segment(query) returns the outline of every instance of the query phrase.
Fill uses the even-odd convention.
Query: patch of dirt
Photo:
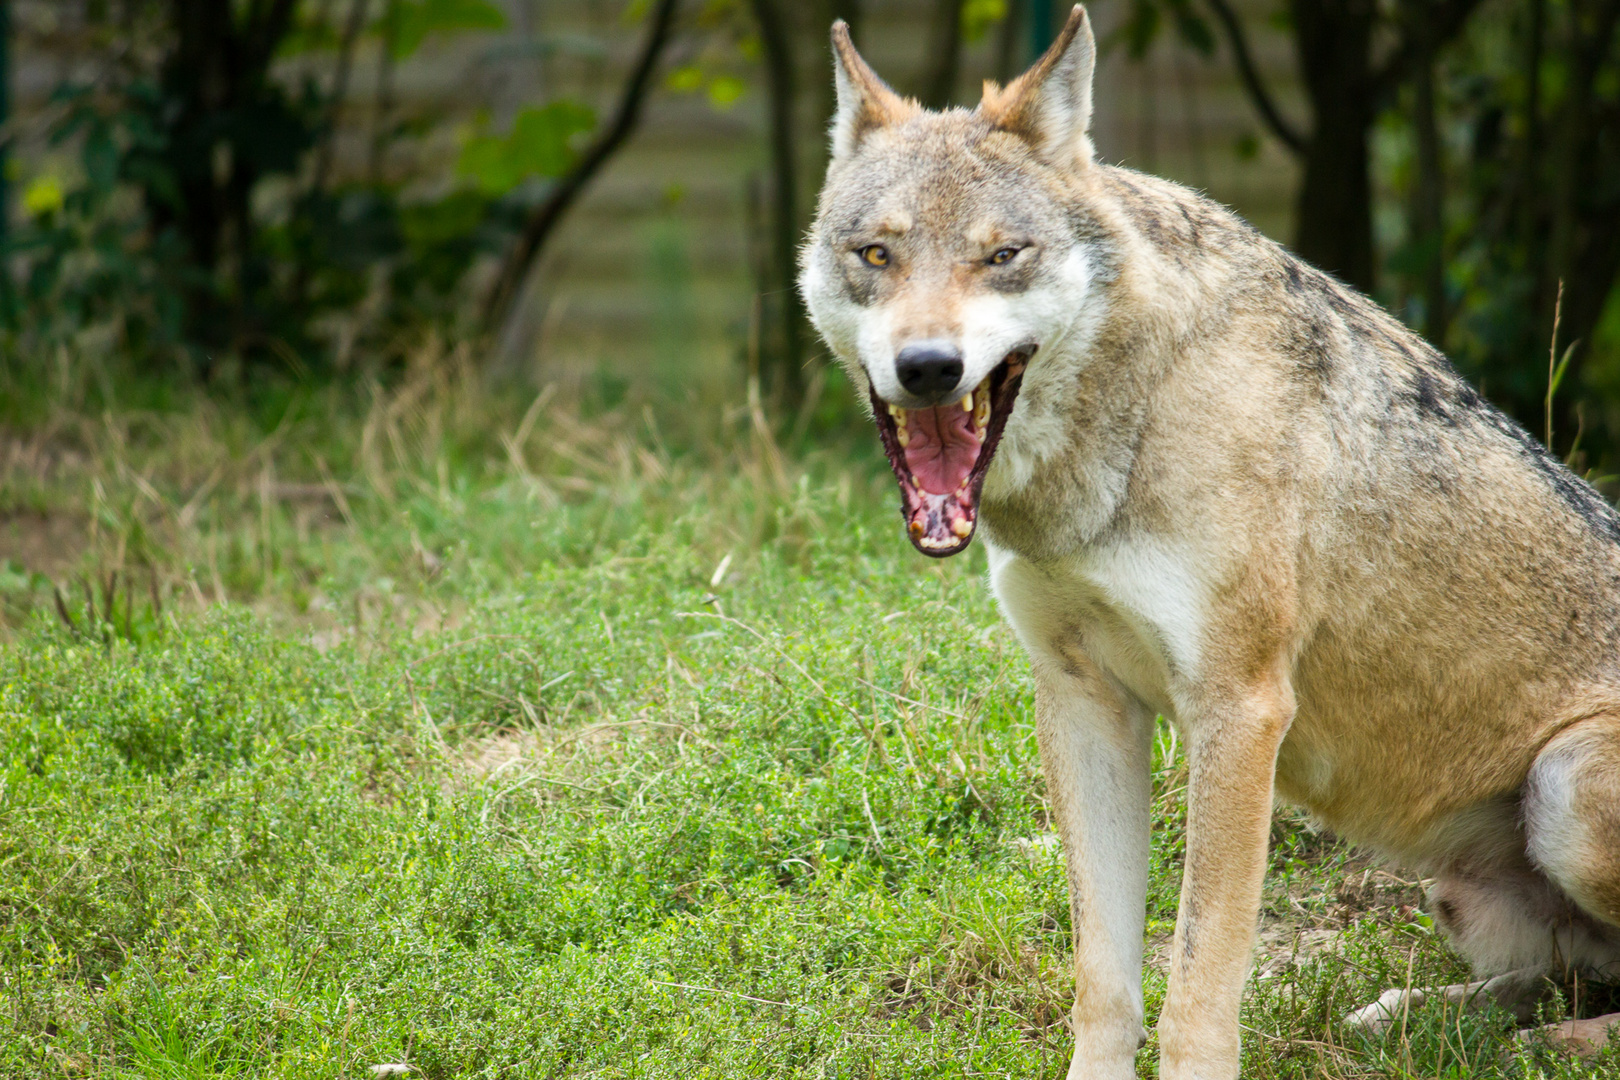
[[[87,522],[76,515],[23,512],[0,514],[0,563],[9,562],[28,572],[41,574],[54,581],[62,580],[80,566],[89,544]]]
[[[547,743],[538,732],[530,731],[502,731],[480,738],[470,740],[460,747],[455,764],[457,770],[470,777],[482,779],[527,765],[531,768],[546,756]]]
[[[713,748],[696,732],[685,725],[639,715],[628,719],[569,724],[564,723],[583,695],[578,695],[558,713],[559,721],[530,728],[506,729],[463,741],[451,750],[453,769],[464,780],[485,781],[502,776],[519,777],[533,773],[542,784],[549,783],[565,788],[596,790],[606,769],[624,765],[639,746],[653,740],[676,747]]]
[[[1334,929],[1301,929],[1280,922],[1260,928],[1255,951],[1254,978],[1264,979],[1279,975],[1322,954],[1336,951],[1343,931]]]
[[[931,1030],[935,1015],[956,1015],[987,1007],[1014,1016],[1025,1039],[1045,1043],[1058,1033],[1069,1031],[1073,986],[1068,956],[1042,944],[1016,940],[1011,935],[992,933],[989,938],[948,920],[935,951],[911,958],[904,971],[892,971],[884,982],[888,993],[880,998],[879,1012],[886,1017],[909,1016],[919,1030]],[[1055,939],[1056,925],[1043,929]]]

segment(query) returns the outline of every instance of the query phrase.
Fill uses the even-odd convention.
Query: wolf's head
[[[902,510],[913,545],[929,556],[953,555],[968,546],[976,526],[980,491],[1026,370],[1041,350],[1052,351],[1072,329],[1092,279],[1091,266],[1075,219],[1073,186],[1093,164],[1089,128],[1095,44],[1084,9],[1076,6],[1056,42],[1031,69],[1003,89],[988,82],[978,107],[932,113],[891,90],[856,53],[844,23],[833,26],[838,104],[831,132],[832,158],[812,234],[802,253],[800,285],[815,325],[859,385],[867,385],[879,431],[902,491]]]

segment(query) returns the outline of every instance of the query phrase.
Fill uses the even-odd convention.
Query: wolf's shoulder
[[[1259,262],[1270,262],[1288,255],[1285,250],[1232,209],[1200,191],[1174,181],[1118,165],[1097,165],[1094,175],[1095,192],[1112,205],[1126,226],[1146,241],[1169,252],[1185,249],[1198,249],[1207,254],[1218,251],[1231,255],[1244,254]]]
[[[1445,444],[1469,460],[1489,446],[1539,481],[1598,538],[1620,544],[1620,513],[1522,427],[1471,386],[1445,355],[1367,295],[1291,253],[1224,205],[1184,185],[1119,166],[1102,166],[1095,182],[1128,228],[1181,270],[1211,285],[1208,301],[1221,311],[1217,321],[1242,320],[1250,337],[1270,338],[1273,355],[1283,362],[1324,412],[1338,419],[1344,428],[1376,432],[1390,460],[1416,472],[1430,472],[1455,455],[1438,450]]]

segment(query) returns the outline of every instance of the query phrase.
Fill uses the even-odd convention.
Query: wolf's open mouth
[[[956,402],[933,408],[910,410],[889,404],[872,391],[872,401],[880,435],[902,493],[901,511],[912,544],[926,556],[947,557],[968,547],[976,527],[980,494],[985,476],[1017,397],[1022,374],[1036,346],[1025,346],[1013,351],[971,392]]]

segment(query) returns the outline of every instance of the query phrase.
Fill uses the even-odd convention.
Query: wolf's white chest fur
[[[1197,677],[1210,585],[1200,577],[1194,553],[1162,539],[1140,537],[1130,541],[1090,546],[1060,560],[1037,563],[987,543],[992,591],[1033,660],[1060,665],[1080,650],[1144,703],[1168,716],[1174,716],[1174,686]]]

